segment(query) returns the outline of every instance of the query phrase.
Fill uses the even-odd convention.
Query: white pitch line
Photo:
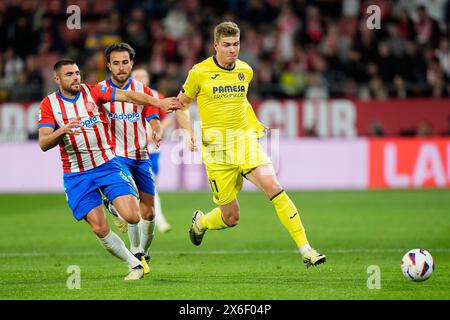
[[[298,250],[210,250],[188,251],[159,251],[151,251],[152,255],[223,255],[246,254],[297,254]],[[48,253],[44,252],[14,252],[0,253],[0,258],[17,257],[49,257],[56,256],[54,257],[65,256],[92,256],[100,254],[97,252],[92,251],[78,252],[69,252]],[[341,249],[337,248],[329,249],[324,248],[320,251],[326,254],[329,253],[375,253],[406,253],[409,249],[394,248],[382,249],[352,248],[354,249]],[[433,248],[427,249],[432,255],[434,252],[445,253],[450,253],[450,248]]]

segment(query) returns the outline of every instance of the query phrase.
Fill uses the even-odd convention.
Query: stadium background
[[[3,1],[0,6],[0,137],[2,141],[24,141],[37,139],[36,120],[39,100],[55,89],[51,67],[59,57],[69,56],[78,62],[85,82],[95,84],[108,76],[103,51],[107,45],[122,41],[130,43],[136,50],[136,64],[146,65],[151,75],[151,86],[167,96],[176,95],[191,65],[212,54],[212,29],[220,20],[236,20],[242,28],[241,58],[249,63],[255,70],[249,97],[261,121],[271,128],[280,130],[272,135],[280,141],[280,153],[294,151],[297,157],[280,157],[276,167],[286,187],[297,189],[450,186],[447,142],[438,138],[450,135],[450,106],[448,102],[450,87],[449,2],[444,0],[422,1],[238,1],[191,1],[187,3],[172,1],[31,1]],[[2,153],[17,155],[1,160],[10,168],[22,152],[38,160],[34,180],[27,179],[23,170],[11,170],[0,186],[0,191],[50,191],[61,190],[58,171],[52,170],[59,160],[55,151],[50,165],[47,155],[40,154],[33,144],[13,145],[2,143]],[[177,159],[173,127],[165,132],[166,142],[163,148],[162,171],[167,177],[161,181],[160,190],[193,190],[209,188],[197,155],[192,166],[192,159]],[[78,5],[81,13],[81,29],[70,30],[67,26],[67,7],[72,4]],[[380,29],[371,29],[367,27],[369,4],[380,7]],[[392,140],[388,138],[413,136],[432,139],[427,142]],[[309,149],[308,139],[317,137],[345,139],[333,142],[314,141]],[[374,145],[372,137],[386,137],[384,145]],[[298,175],[291,175],[298,166],[306,170],[297,170]],[[331,158],[339,150],[338,160]]]
[[[106,46],[120,41],[129,42],[136,50],[135,64],[145,65],[151,74],[151,86],[167,96],[176,95],[192,65],[213,54],[212,32],[214,25],[226,19],[239,23],[242,33],[240,57],[254,68],[254,77],[249,92],[249,98],[259,118],[273,130],[271,136],[263,141],[270,151],[281,182],[316,218],[307,215],[314,235],[328,248],[344,247],[386,250],[397,263],[402,250],[422,245],[434,248],[448,265],[449,240],[450,132],[450,1],[324,0],[320,1],[280,0],[162,1],[158,0],[70,1],[7,0],[0,3],[0,169],[1,220],[16,223],[20,220],[5,220],[6,215],[16,210],[31,213],[35,209],[25,206],[30,193],[58,192],[45,200],[32,198],[30,202],[47,203],[43,208],[52,207],[51,203],[60,203],[59,212],[46,212],[46,218],[52,221],[65,210],[65,224],[72,224],[62,194],[61,166],[57,148],[46,153],[40,151],[37,142],[36,120],[40,100],[56,88],[53,82],[52,66],[60,57],[71,57],[78,62],[84,83],[95,84],[108,76],[103,53]],[[187,210],[175,225],[185,226],[195,205],[211,207],[208,183],[198,155],[183,151],[173,127],[166,130],[163,144],[159,184],[169,221],[181,216],[180,209]],[[374,229],[360,230],[359,239],[385,231],[383,227],[393,216],[396,235],[387,232],[385,240],[353,243],[329,230],[347,216],[336,215],[348,210],[348,235],[355,234],[355,228],[361,228],[359,212],[373,223]],[[81,12],[81,29],[69,30],[66,26],[68,5],[79,5]],[[381,15],[381,28],[370,30],[366,23],[371,14],[366,12],[369,5],[379,6]],[[3,267],[8,259],[21,259],[13,252],[31,248],[25,243],[15,248],[2,241]],[[250,202],[260,210],[264,198],[244,192],[244,205],[251,212]],[[423,213],[430,219],[422,227],[433,232],[434,238],[407,234],[408,230],[420,232]],[[406,188],[408,193],[397,191],[369,191],[369,190]],[[436,297],[449,299],[448,286]],[[183,243],[188,238],[181,237],[166,247]],[[357,189],[367,193],[337,192],[332,191]],[[328,238],[320,240],[322,222]],[[11,227],[10,238],[21,234]],[[449,275],[445,274],[441,284],[449,283]],[[346,298],[344,289],[334,297]],[[195,203],[178,208],[174,203]],[[266,294],[240,297],[266,298]],[[382,298],[361,293],[358,297]],[[6,298],[21,297],[13,291]],[[423,291],[417,297],[428,298],[427,292]],[[190,110],[196,120],[196,106]],[[405,216],[412,221],[403,226]],[[326,291],[320,298],[330,298]],[[258,248],[255,238],[249,241]],[[255,190],[247,184],[245,190]]]

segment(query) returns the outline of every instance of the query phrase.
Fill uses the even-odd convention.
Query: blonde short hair
[[[238,36],[240,35],[240,30],[237,24],[233,22],[227,21],[228,22],[223,22],[217,25],[214,30],[214,41],[217,42],[219,41],[221,37]]]

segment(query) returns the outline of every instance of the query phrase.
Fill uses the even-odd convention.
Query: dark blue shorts
[[[130,194],[136,196],[137,194],[122,167],[116,157],[111,160],[93,169],[84,172],[68,173],[64,173],[63,177],[64,185],[67,201],[76,219],[80,220],[85,216],[93,209],[102,204],[102,197],[101,192],[111,201],[120,196]]]
[[[158,152],[154,152],[156,153],[150,153],[149,155],[151,163],[152,170],[154,174],[154,175],[158,175],[159,171],[159,163],[160,153]]]
[[[123,157],[117,156],[115,157],[120,163],[124,171],[127,175],[132,177],[135,182],[138,189],[139,190],[151,195],[155,195],[155,186],[154,181],[150,159],[142,160],[135,160]]]

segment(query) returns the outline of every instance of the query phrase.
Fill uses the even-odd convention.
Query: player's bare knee
[[[155,214],[153,209],[143,210],[142,207],[140,211],[141,215],[141,218],[148,221],[151,221],[155,218]]]
[[[140,211],[138,207],[130,207],[125,210],[119,211],[119,213],[124,220],[130,224],[135,224],[139,222],[140,220]]]
[[[142,199],[141,197],[140,208],[140,214],[142,219],[149,221],[153,220],[155,216],[154,201],[153,197],[151,198],[146,197],[148,198],[143,197]]]
[[[110,230],[108,225],[106,223],[104,224],[91,224],[92,231],[96,234],[97,237],[102,238],[106,237],[108,234]]]
[[[278,184],[272,184],[274,185],[267,186],[267,188],[265,190],[266,195],[270,198],[271,198],[283,191],[282,187]]]
[[[140,208],[139,204],[134,197],[129,197],[127,202],[125,202],[123,207],[121,207],[121,211],[119,212],[124,219],[126,221],[131,224],[135,224],[139,222],[141,217]],[[117,206],[116,207],[118,210]]]
[[[126,218],[125,219],[126,221],[131,224],[135,224],[139,223],[140,219],[140,218],[139,214],[135,213],[130,215]]]

